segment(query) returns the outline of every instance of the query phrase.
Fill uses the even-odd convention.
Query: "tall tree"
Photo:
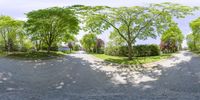
[[[96,44],[97,38],[95,34],[85,34],[82,39],[81,42],[82,45],[84,49],[88,52],[93,52],[95,47],[96,47]]]
[[[75,12],[73,12],[67,8],[62,8],[54,7],[52,8],[43,9],[35,11],[34,11],[27,13],[27,16],[28,20],[26,24],[27,29],[31,35],[29,36],[37,37],[37,39],[38,39],[48,46],[48,52],[49,54],[52,44],[53,44],[60,41],[61,39],[62,41],[64,37],[65,39],[66,34],[77,34],[79,30],[79,22],[74,13]]]
[[[174,52],[180,49],[181,49],[182,41],[183,43],[184,36],[181,31],[177,25],[170,27],[168,30],[163,33],[161,38],[162,44],[163,42],[165,47],[164,48],[169,50],[170,52]]]
[[[190,23],[190,26],[193,32],[192,31],[193,39],[192,37],[193,41],[193,49],[196,50],[197,50],[197,43],[200,38],[200,17],[194,20]],[[190,35],[190,37],[191,37],[191,36]],[[188,36],[188,38],[189,38],[189,37]]]
[[[189,33],[191,34],[188,34],[186,38],[188,47],[190,50],[195,50],[200,46],[195,45],[198,44],[200,43],[200,41],[199,40],[195,41],[194,40],[195,37],[193,33]]]
[[[126,41],[119,35],[118,34],[115,30],[114,31],[110,33],[109,39],[111,40],[108,42],[112,44],[112,46],[122,46],[126,45]]]
[[[157,35],[162,33],[170,27],[173,22],[173,17],[180,18],[184,18],[186,14],[187,16],[189,13],[190,15],[193,10],[193,8],[187,6],[183,6],[178,4],[164,3],[160,4],[151,4],[150,6],[146,7],[135,6],[133,7],[121,7],[117,8],[103,7],[98,7],[100,6],[95,7],[91,7],[89,11],[89,15],[87,18],[86,25],[90,25],[91,28],[92,26],[92,30],[95,30],[101,32],[107,30],[111,28],[118,33],[119,36],[126,41],[126,42],[128,46],[129,59],[132,59],[132,47],[135,43],[137,39],[141,39],[144,40],[148,38],[149,37],[156,38]],[[87,8],[89,7],[84,7]]]
[[[11,51],[13,50],[14,42],[16,41],[16,37],[19,36],[23,35],[19,33],[22,33],[22,29],[24,22],[22,21],[16,20],[8,16],[0,16],[0,35],[2,38],[4,42],[4,46],[6,51]]]
[[[98,38],[96,40],[96,51],[95,49],[96,53],[101,53],[101,49],[104,48],[105,43],[104,42],[102,39]]]

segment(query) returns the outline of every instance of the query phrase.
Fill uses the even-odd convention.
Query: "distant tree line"
[[[188,48],[193,51],[199,51],[200,49],[200,18],[198,18],[196,19],[191,22],[190,23],[190,28],[192,29],[192,33],[188,34],[186,39],[187,39]]]
[[[84,35],[80,41],[84,49],[88,52],[99,53],[103,53],[103,49],[107,44],[104,43],[102,39],[98,38],[98,35],[108,30],[111,30],[110,40],[109,45],[126,46],[128,51],[127,54],[130,61],[134,55],[134,47],[137,40],[145,40],[150,37],[151,38],[155,38],[158,36],[162,35],[162,44],[165,46],[161,46],[163,50],[165,50],[176,47],[177,49],[181,48],[181,44],[183,40],[183,36],[180,30],[174,20],[174,18],[183,18],[188,15],[191,15],[194,10],[197,10],[197,7],[193,7],[185,6],[179,4],[165,3],[159,4],[151,4],[147,6],[118,7],[98,6],[91,6],[77,5],[66,7],[55,7],[43,9],[32,11],[27,13],[27,21],[22,21],[16,20],[8,16],[0,16],[0,41],[2,49],[0,50],[12,51],[16,48],[22,51],[24,49],[36,48],[37,51],[42,50],[46,50],[48,53],[56,47],[59,43],[63,42],[67,43],[71,41],[76,41],[75,37],[81,29],[88,34]],[[194,27],[193,23],[190,27]],[[69,47],[73,46],[68,44]],[[197,44],[195,41],[195,47]],[[195,34],[199,32],[195,32]]]

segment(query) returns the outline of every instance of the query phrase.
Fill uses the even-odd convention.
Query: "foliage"
[[[158,45],[152,44],[150,45],[138,45],[133,47],[134,55],[135,56],[141,57],[148,56],[155,56],[160,55],[160,50]]]
[[[28,20],[26,24],[26,27],[29,33],[29,34],[32,38],[32,40],[39,41],[41,41],[48,46],[48,52],[50,51],[52,44],[55,44],[61,40],[63,40],[67,34],[71,34],[67,36],[69,36],[73,34],[77,34],[77,33],[79,29],[79,25],[78,27],[79,22],[75,15],[72,11],[67,8],[63,8],[53,7],[55,8],[50,8],[29,12],[27,15]]]
[[[17,41],[18,43],[17,38],[21,39],[22,36],[24,36],[22,27],[24,23],[23,21],[16,20],[8,16],[0,16],[0,34],[2,41],[4,45],[4,50],[9,51],[17,50],[15,49]]]
[[[126,41],[120,36],[118,34],[118,32],[117,34],[114,30],[114,32],[111,32],[109,37],[110,41],[109,41],[112,45],[117,46],[122,46],[126,45]]]
[[[198,51],[200,47],[200,40],[199,39],[195,40],[195,35],[196,37],[200,37],[200,34],[196,34],[190,33],[192,34],[188,34],[186,38],[187,42],[188,48],[193,51],[197,50]],[[198,35],[199,36],[197,36],[197,35]]]
[[[75,45],[71,42],[70,43],[69,41],[68,46],[70,49],[70,53],[73,49],[73,45]]]
[[[6,52],[0,50],[0,58],[2,56],[6,56]]]
[[[123,54],[119,54],[121,53],[118,51],[120,51],[119,47],[115,46],[107,46],[104,50],[104,54],[112,56],[121,56]]]
[[[80,49],[80,45],[79,44],[75,44],[73,48],[74,51],[79,51]]]
[[[22,59],[31,59],[29,60],[38,59],[52,59],[57,57],[64,56],[62,53],[56,52],[47,53],[45,52],[14,52],[6,56],[8,57]]]
[[[166,31],[162,34],[161,41],[162,41],[161,44],[161,50],[164,52],[174,52],[181,49],[183,47],[181,46],[184,38],[184,36],[181,31],[177,25],[176,25],[172,27],[171,27]]]
[[[60,51],[56,52],[59,54],[63,54],[63,55],[75,53],[75,51],[71,50],[73,51],[66,50],[64,51]]]
[[[39,51],[40,50],[48,50],[49,53],[51,49],[52,50],[57,50],[58,48],[57,44],[63,42],[68,43],[72,41],[76,41],[75,36],[78,32],[80,28],[79,23],[82,29],[83,30],[88,33],[93,33],[91,34],[86,34],[81,41],[81,43],[85,50],[89,52],[104,53],[104,41],[96,36],[107,30],[112,30],[110,37],[112,45],[106,48],[105,53],[112,55],[128,56],[129,59],[132,59],[132,56],[142,56],[157,55],[159,54],[157,46],[134,46],[137,40],[144,40],[149,37],[154,38],[163,33],[162,37],[162,41],[167,42],[170,40],[174,44],[178,43],[179,46],[182,42],[183,38],[180,30],[176,25],[173,20],[175,18],[183,18],[187,15],[191,15],[194,8],[177,4],[165,3],[160,4],[151,4],[147,6],[120,7],[96,6],[92,6],[76,5],[69,7],[62,8],[58,7],[54,7],[32,11],[26,14],[28,19],[26,22],[16,20],[8,16],[0,16],[0,48],[4,48],[4,50],[11,51],[17,50],[26,52],[35,48]],[[188,36],[189,43],[192,48],[197,49],[199,44],[198,45],[199,35],[199,30],[200,18],[190,23],[190,27],[192,28],[193,32],[193,36]],[[72,44],[68,47],[78,50],[78,46],[73,46]],[[147,50],[144,48],[148,48]]]
[[[166,59],[172,56],[170,55],[172,54],[164,54],[157,56],[143,57],[134,57],[134,59],[132,60],[128,60],[128,58],[126,57],[112,56],[107,55],[103,54],[91,54],[96,57],[104,60],[109,62],[121,64],[131,64],[129,65],[134,64],[142,64],[149,63],[161,60],[162,59]]]
[[[24,52],[31,51],[33,46],[32,42],[28,39],[24,39],[23,41],[23,45],[22,43],[19,48],[21,50],[18,50]]]
[[[200,40],[199,42],[200,38],[200,18],[198,18],[194,20],[190,23],[190,26],[193,32],[191,33],[193,34],[188,35],[187,39],[188,41],[189,48],[192,50],[199,50],[200,44]]]
[[[85,34],[82,39],[81,42],[82,45],[84,49],[88,52],[93,52],[96,45],[96,40],[97,38],[95,34]]]
[[[157,45],[151,44],[153,45],[141,45],[133,46],[133,51],[131,52],[134,52],[134,56],[137,57],[152,56],[156,56],[160,54],[160,50],[158,45]],[[105,48],[104,52],[106,55],[117,56],[121,56],[128,57],[128,47],[126,46],[120,46],[122,47],[118,46],[109,46]]]
[[[132,59],[132,45],[136,43],[136,39],[140,39],[144,40],[148,38],[149,37],[155,38],[157,35],[162,33],[166,30],[173,24],[174,24],[173,19],[173,17],[180,18],[184,18],[186,14],[187,16],[189,13],[190,15],[193,10],[193,8],[176,4],[167,3],[164,3],[160,4],[151,4],[150,6],[146,7],[137,6],[131,7],[125,7],[113,8],[101,6],[91,7],[85,7],[85,9],[91,9],[87,12],[89,12],[86,22],[86,26],[89,26],[93,28],[91,29],[96,31],[94,32],[98,32],[100,33],[111,28],[114,29],[113,32],[118,34],[126,43],[128,46],[129,55],[129,59]]]
[[[97,38],[96,41],[96,47],[95,52],[98,53],[104,53],[104,46],[105,44],[103,40],[99,38]]]

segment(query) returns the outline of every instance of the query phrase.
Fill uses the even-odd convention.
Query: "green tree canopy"
[[[81,43],[84,49],[88,52],[92,52],[96,46],[97,40],[96,34],[91,34],[93,33],[89,34],[85,34],[82,38]]]
[[[114,32],[118,33],[118,37],[119,36],[125,41],[128,46],[129,50],[129,59],[132,59],[132,46],[136,43],[136,39],[140,39],[144,40],[148,38],[149,37],[156,38],[157,34],[161,34],[174,24],[173,18],[183,18],[186,16],[184,15],[192,14],[193,8],[190,7],[177,4],[165,3],[161,3],[163,4],[152,4],[146,7],[138,6],[130,7],[126,7],[112,8],[104,6],[88,7],[78,6],[84,10],[87,9],[88,15],[85,22],[85,26],[89,28],[89,31],[94,32],[100,33],[111,28],[112,29],[114,29]]]
[[[197,43],[199,42],[200,38],[200,18],[198,18],[194,20],[190,23],[190,26],[192,30],[193,31],[191,35],[190,35],[187,37],[191,39],[190,40],[192,39],[193,43],[192,49],[194,50],[198,49],[198,44]],[[194,36],[191,36],[192,35]],[[190,46],[191,46],[191,45],[190,44]]]
[[[196,46],[196,42],[200,42],[198,41],[194,42],[194,38],[195,38],[193,33],[189,34],[188,34],[186,38],[188,47],[190,50],[196,50],[197,49]]]
[[[117,46],[123,46],[127,44],[125,40],[120,36],[118,34],[115,30],[114,31],[110,33],[109,39],[111,39],[109,41],[110,45]]]
[[[182,47],[182,41],[183,43],[184,36],[178,26],[175,24],[175,25],[171,27],[162,34],[160,47],[163,52],[164,53],[175,52],[181,49]]]
[[[171,27],[166,31],[163,33],[161,38],[162,42],[166,43],[170,41],[173,45],[175,45],[180,48],[181,48],[181,45],[183,41],[184,37],[184,36],[181,31],[177,25],[176,25],[172,27]]]
[[[77,18],[73,12],[67,8],[63,8],[53,7],[54,8],[50,8],[38,10],[27,13],[27,16],[28,20],[26,24],[27,29],[31,36],[37,40],[43,41],[48,47],[48,52],[50,52],[51,45],[62,40],[67,37],[64,36],[69,36],[73,34],[77,34],[79,30],[79,22]],[[70,35],[66,35],[66,34],[70,34]]]
[[[23,29],[22,29],[24,22],[22,21],[16,20],[8,16],[0,16],[0,34],[2,39],[3,39],[5,50],[7,50],[12,51],[13,49],[14,43],[16,42],[16,38],[19,37],[23,36],[24,35],[23,33]]]

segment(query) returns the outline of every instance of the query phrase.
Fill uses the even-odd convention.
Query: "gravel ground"
[[[108,64],[99,59],[81,52],[74,54],[67,55],[66,57],[49,60],[20,60],[5,58],[0,58],[0,100],[200,100],[200,58],[187,51],[183,51],[178,54],[176,54],[173,58],[156,63],[159,66],[153,69],[149,69],[144,71],[131,71],[125,68],[121,69],[117,66],[112,64]]]

